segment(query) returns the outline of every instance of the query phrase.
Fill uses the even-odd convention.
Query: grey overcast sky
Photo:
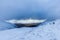
[[[27,18],[32,17],[35,18],[33,17],[38,18],[48,18],[49,19],[53,17],[55,18],[59,18],[60,16],[60,0],[0,0],[0,20],[3,19],[3,20],[6,19],[18,19],[26,17]]]

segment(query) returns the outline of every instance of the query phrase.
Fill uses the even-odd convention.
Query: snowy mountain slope
[[[40,25],[37,27],[33,28],[25,27],[12,29],[3,31],[0,31],[0,40],[60,40],[60,20],[56,20],[51,22],[50,22],[45,25]],[[55,24],[52,23],[55,22]]]
[[[3,21],[0,21],[0,31],[5,30],[11,29],[15,28],[14,25]]]

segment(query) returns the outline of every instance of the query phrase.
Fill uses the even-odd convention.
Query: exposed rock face
[[[30,24],[14,24],[18,27],[16,28],[23,27],[35,27],[39,25],[39,23],[34,23]]]

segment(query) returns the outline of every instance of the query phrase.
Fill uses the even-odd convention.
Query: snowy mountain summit
[[[26,19],[16,20],[9,20],[5,21],[13,24],[14,24],[18,26],[27,26],[31,27],[36,26],[41,23],[45,22],[47,20],[42,20],[29,18],[30,19]]]

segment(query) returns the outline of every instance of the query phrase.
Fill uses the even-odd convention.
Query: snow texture
[[[0,40],[60,40],[60,19],[58,20],[57,20],[45,23],[44,25],[40,25],[37,27],[32,27],[34,28],[30,27],[32,28],[27,27],[17,28],[12,28],[14,29],[0,31]],[[6,25],[5,23],[4,27]],[[10,26],[9,24],[8,26]],[[12,27],[13,27],[13,26],[12,25]]]

